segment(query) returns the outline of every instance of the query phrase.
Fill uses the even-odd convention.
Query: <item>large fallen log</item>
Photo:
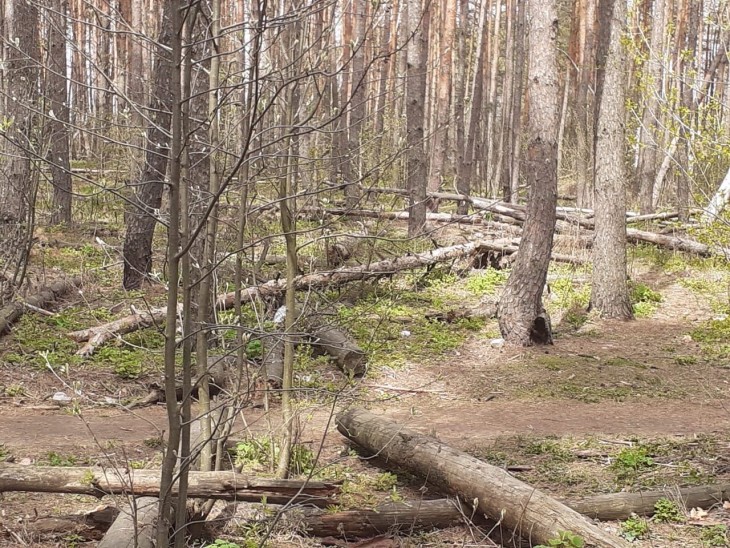
[[[624,492],[593,496],[576,500],[566,501],[567,505],[579,512],[592,518],[604,520],[612,520],[627,519],[633,513],[640,515],[652,515],[657,501],[664,498],[680,502],[685,508],[700,508],[707,509],[730,499],[730,483],[683,488],[667,488],[656,490],[633,493]]]
[[[416,254],[412,254],[358,266],[343,266],[333,270],[297,276],[294,280],[295,290],[300,291],[335,287],[355,281],[391,276],[398,272],[461,259],[474,254],[492,250],[513,254],[518,248],[512,244],[510,240],[479,240],[474,242],[439,248]],[[77,342],[89,341],[77,354],[87,356],[93,353],[98,346],[115,337],[147,326],[164,319],[165,311],[162,307],[146,313],[134,314],[109,323],[69,334]],[[282,294],[286,288],[286,278],[282,278],[241,289],[239,299],[242,304],[261,298],[268,298]],[[230,292],[217,296],[216,307],[220,310],[233,308],[237,292]],[[582,260],[567,255],[553,254],[553,260],[581,265]]]
[[[497,520],[523,538],[535,543],[547,544],[562,531],[569,531],[582,537],[588,545],[604,547],[626,547],[626,543],[610,534],[571,508],[513,477],[505,470],[488,464],[431,438],[361,409],[353,408],[337,415],[338,431],[370,453],[397,467],[404,468],[421,476],[437,487],[459,496],[466,501],[474,501],[479,510],[489,518]]]
[[[80,278],[74,278],[57,281],[46,287],[40,289],[38,293],[26,298],[20,302],[13,302],[8,304],[0,310],[0,335],[9,330],[11,325],[15,322],[25,313],[26,309],[43,309],[63,295],[80,286],[81,282]]]
[[[141,470],[103,469],[92,467],[46,467],[26,466],[0,462],[0,493],[13,491],[80,494],[100,497],[111,494],[124,494],[138,496],[159,496],[160,470]],[[257,502],[264,498],[273,504],[284,504],[292,501],[324,506],[333,503],[332,496],[338,492],[338,487],[331,483],[249,477],[232,471],[202,472],[190,471],[189,476],[188,496],[192,498],[205,498]]]
[[[315,351],[328,355],[334,359],[340,369],[348,376],[361,376],[366,372],[367,360],[367,355],[357,344],[349,334],[333,323],[332,318],[333,311],[329,311],[329,318],[326,311],[311,315],[305,321],[309,342]]]
[[[102,540],[96,548],[155,548],[156,522],[158,515],[158,499],[153,497],[140,497],[132,500],[129,506],[120,512]]]
[[[332,287],[355,281],[388,276],[404,270],[413,269],[463,258],[473,253],[491,242],[488,241],[476,241],[470,243],[438,248],[421,253],[408,255],[359,266],[344,266],[330,271],[320,272],[299,276],[294,279],[294,288],[299,291]],[[240,293],[240,303],[246,303],[258,298],[266,298],[281,294],[286,289],[286,279],[277,279],[262,284],[242,289]],[[227,309],[233,307],[236,293],[230,292],[217,297],[216,306],[220,309]]]
[[[454,526],[469,518],[471,512],[457,500],[449,499],[439,499],[410,502],[384,503],[371,510],[367,509],[349,510],[331,513],[318,511],[306,511],[299,519],[302,527],[308,534],[319,537],[365,538],[384,533],[411,532]]]

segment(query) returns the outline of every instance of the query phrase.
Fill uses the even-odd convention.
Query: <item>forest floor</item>
[[[560,267],[551,270],[551,292],[546,296],[557,336],[553,347],[517,349],[491,344],[498,334],[495,320],[441,323],[423,319],[426,312],[476,306],[493,298],[505,276],[495,271],[438,269],[428,277],[411,274],[360,286],[358,299],[342,309],[342,320],[372,357],[366,376],[351,384],[329,363],[303,355],[298,362],[298,380],[310,393],[299,402],[300,442],[320,452],[321,477],[349,479],[349,506],[422,497],[423,480],[404,474],[390,476],[359,458],[332,426],[332,413],[347,405],[359,404],[497,465],[527,467],[515,476],[560,498],[664,486],[730,482],[730,272],[722,262],[698,260],[643,248],[631,249],[631,273],[640,317],[630,322],[599,321],[584,312],[590,270]],[[32,273],[37,283],[76,271],[85,276],[84,293],[69,295],[54,307],[55,317],[26,314],[11,333],[0,338],[0,460],[61,466],[90,464],[157,468],[166,419],[162,405],[128,411],[120,404],[146,394],[149,380],[159,379],[160,337],[150,328],[83,361],[72,356],[77,347],[65,333],[100,323],[161,300],[164,291],[159,284],[144,292],[125,293],[119,289],[120,268],[112,250],[95,244],[92,235],[80,233],[78,247],[45,247],[35,252]],[[705,516],[680,507],[678,515],[660,514],[650,520],[607,523],[609,530],[638,537],[636,547],[690,547],[729,546],[730,510],[719,505]],[[76,495],[0,493],[0,546],[93,546],[95,542],[73,536],[33,538],[28,526],[38,517],[93,509],[100,501]],[[380,538],[374,546],[493,546],[476,527],[459,527],[407,537]],[[236,427],[236,439],[254,439],[271,433],[278,421],[275,401],[269,414],[259,407],[245,409]],[[283,529],[272,536],[271,546],[318,546],[320,542]],[[224,537],[245,547],[255,540],[256,530],[240,526],[227,529]],[[50,399],[59,390],[73,395],[73,404],[61,408]]]

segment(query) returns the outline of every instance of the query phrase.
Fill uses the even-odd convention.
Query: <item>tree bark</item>
[[[51,217],[51,224],[72,224],[72,181],[70,167],[70,152],[68,127],[69,121],[69,112],[66,73],[67,69],[66,40],[68,0],[54,0],[48,12],[49,51],[46,84],[48,98],[53,115],[49,116],[46,127],[48,134],[51,176],[54,190]]]
[[[623,73],[625,60],[622,43],[626,13],[626,4],[621,0],[601,0],[601,19],[609,32],[602,32],[599,48],[599,56],[598,115],[595,148],[594,190],[595,196],[595,235],[593,247],[593,271],[590,307],[598,310],[603,318],[631,319],[633,315],[627,281],[626,237],[625,138],[623,122],[625,118],[625,94]]]
[[[426,60],[428,55],[425,24],[428,18],[428,6],[424,13],[421,0],[407,0],[407,17],[410,40],[407,46],[406,107],[407,185],[409,193],[409,213],[408,236],[413,237],[422,233],[425,224],[426,206],[427,164],[425,158],[425,134],[424,130],[426,89]]]
[[[542,304],[542,296],[548,269],[556,220],[555,211],[557,200],[557,140],[559,97],[556,54],[558,25],[555,0],[531,0],[528,4],[528,29],[530,56],[528,73],[530,105],[526,170],[530,190],[520,252],[505,288],[498,310],[500,329],[504,338],[512,345],[552,344],[552,333],[549,320]]]
[[[139,179],[135,186],[135,194],[126,217],[127,230],[123,248],[124,263],[123,284],[124,289],[138,289],[151,270],[152,264],[152,243],[155,227],[159,219],[169,155],[172,102],[172,73],[176,68],[169,52],[172,42],[173,33],[169,1],[165,1],[154,67],[154,78],[152,96],[149,111],[150,124],[147,129],[145,164]]]
[[[37,119],[40,55],[38,10],[34,3],[23,1],[12,2],[12,14],[6,12],[5,29],[6,33],[5,60],[7,80],[7,111],[2,113],[3,127],[0,154],[0,305],[10,300],[23,283],[32,242],[32,238],[37,178],[31,172],[32,158],[39,140]]]
[[[305,531],[312,536],[323,537],[366,538],[380,534],[402,532],[410,535],[417,531],[455,526],[463,522],[466,516],[470,516],[470,510],[465,508],[457,499],[438,499],[409,502],[383,503],[374,509],[350,510],[332,513],[320,512],[306,512],[300,519]]]
[[[546,544],[561,531],[569,531],[582,537],[588,545],[604,547],[626,547],[626,543],[610,535],[575,511],[538,490],[516,479],[503,469],[485,463],[469,455],[393,422],[356,407],[337,415],[336,421],[339,432],[373,454],[395,466],[405,468],[420,475],[439,488],[453,493],[468,501],[474,501],[478,509],[488,517],[497,520],[520,536],[534,543]]]

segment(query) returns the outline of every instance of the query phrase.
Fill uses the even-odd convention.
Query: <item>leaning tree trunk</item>
[[[125,289],[138,289],[151,269],[152,263],[152,241],[161,205],[169,154],[169,137],[172,103],[171,82],[173,66],[169,58],[169,50],[172,40],[172,30],[169,14],[164,14],[158,42],[159,46],[154,67],[154,78],[151,103],[149,111],[150,124],[147,130],[147,141],[145,162],[132,203],[132,207],[127,216],[127,229],[123,250],[124,262],[123,285]]]
[[[557,190],[557,140],[559,93],[556,52],[558,23],[555,0],[530,0],[527,14],[529,23],[526,28],[529,44],[528,95],[531,101],[528,134],[526,173],[530,189],[523,235],[517,260],[506,286],[498,311],[500,330],[507,341],[518,345],[545,344],[553,343],[549,319],[542,304],[542,295],[549,264],[556,218]]]
[[[33,146],[37,142],[36,127],[37,96],[39,75],[38,64],[40,56],[38,42],[38,13],[35,4],[23,1],[14,2],[14,10],[10,16],[6,11],[4,24],[7,37],[6,47],[7,111],[0,115],[3,126],[0,153],[0,305],[10,300],[23,282],[32,239],[32,225],[35,196],[35,184],[31,172],[31,158],[34,153]]]
[[[594,192],[595,206],[595,235],[593,249],[593,276],[591,306],[599,311],[602,316],[610,318],[630,319],[633,315],[629,295],[626,274],[626,209],[624,155],[625,137],[623,128],[625,96],[623,69],[624,59],[622,40],[626,13],[626,3],[621,0],[609,0],[602,2],[601,20],[607,23],[608,28],[601,33],[599,66],[605,66],[603,74],[599,74],[599,107],[595,152]]]

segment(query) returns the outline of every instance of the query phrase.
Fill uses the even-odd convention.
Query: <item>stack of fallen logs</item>
[[[279,480],[250,477],[231,471],[209,472],[190,472],[188,494],[190,498],[215,499],[239,503],[266,503],[269,511],[278,508],[280,514],[295,511],[302,533],[323,537],[363,538],[385,533],[394,535],[467,523],[501,525],[493,529],[516,535],[534,544],[547,543],[563,531],[569,531],[583,538],[587,546],[615,547],[626,546],[625,542],[595,521],[625,519],[632,514],[651,515],[659,498],[670,497],[690,508],[708,508],[730,498],[730,484],[666,489],[648,492],[607,494],[576,500],[559,501],[513,477],[507,470],[490,465],[432,438],[364,410],[351,407],[336,417],[338,431],[359,446],[364,453],[378,457],[369,463],[382,463],[390,469],[406,470],[423,478],[431,488],[451,498],[385,504],[376,508],[329,512],[321,509],[337,503],[338,484],[304,479]],[[39,467],[0,463],[0,492],[19,491],[89,495],[101,498],[106,495],[126,495],[129,506],[121,511],[113,506],[103,506],[90,512],[69,516],[42,517],[22,523],[25,530],[37,534],[77,534],[96,539],[104,537],[99,546],[152,546],[159,491],[159,470]],[[209,523],[208,533],[219,531],[230,512],[216,515],[216,523]]]

